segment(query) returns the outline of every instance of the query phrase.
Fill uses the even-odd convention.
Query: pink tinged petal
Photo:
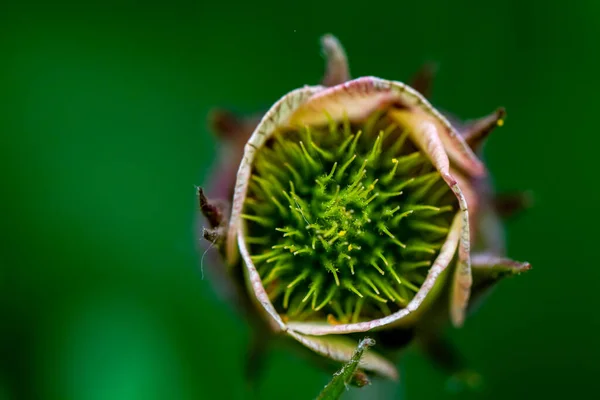
[[[464,322],[467,307],[471,291],[473,281],[471,272],[470,257],[470,243],[468,223],[468,213],[466,210],[463,215],[465,215],[463,222],[464,225],[461,234],[461,239],[459,249],[459,255],[456,267],[454,273],[454,281],[451,289],[450,310],[450,317],[452,324],[456,327],[460,327]]]
[[[460,239],[463,222],[462,213],[457,213],[451,226],[450,230],[437,258],[429,270],[427,277],[414,297],[405,308],[383,318],[358,323],[331,325],[325,322],[300,322],[290,321],[286,326],[291,330],[302,334],[319,336],[333,334],[342,334],[367,331],[388,326],[407,326],[414,323],[416,319],[434,299],[442,276],[454,257]]]
[[[274,331],[287,330],[287,327],[275,309],[268,296],[265,289],[260,276],[255,266],[252,261],[247,247],[245,241],[243,232],[239,229],[238,236],[238,242],[239,248],[245,268],[245,277],[250,290],[251,296],[263,312],[261,313],[267,317],[267,321]]]
[[[389,112],[390,117],[408,130],[411,138],[415,143],[428,157],[436,168],[444,178],[449,175],[449,159],[439,134],[441,130],[432,118],[417,110],[403,109],[391,109]],[[451,186],[456,182],[452,179],[448,184]]]
[[[470,227],[470,237],[472,242],[478,237],[479,231],[477,224],[480,218],[480,212],[481,206],[480,195],[478,194],[473,186],[472,181],[470,180],[459,172],[454,170],[451,167],[450,172],[456,182],[462,193],[468,206]]]
[[[356,349],[357,343],[350,338],[332,335],[328,336],[309,336],[288,330],[288,334],[305,346],[327,358],[343,363],[349,362],[353,354]],[[398,372],[394,364],[379,354],[372,350],[367,350],[363,355],[359,364],[359,368],[375,373],[393,380],[398,380]]]
[[[458,252],[458,259],[454,274],[454,278],[451,291],[450,316],[452,323],[456,326],[461,326],[464,320],[472,283],[472,278],[470,268],[470,235],[468,203],[457,181],[450,173],[450,165],[445,146],[440,138],[439,132],[444,130],[428,116],[413,110],[394,110],[389,111],[390,116],[408,129],[414,142],[429,158],[442,177],[456,195],[461,212],[462,224],[460,242]]]
[[[466,173],[474,177],[484,177],[487,173],[486,168],[473,152],[469,146],[465,143],[457,132],[452,128],[442,130],[440,137],[446,149],[451,160]]]
[[[246,196],[255,153],[276,131],[282,127],[282,121],[289,119],[290,114],[294,111],[312,95],[324,89],[322,86],[307,86],[290,92],[277,101],[264,116],[252,134],[249,140],[244,147],[244,154],[238,169],[236,183],[234,191],[231,216],[226,245],[226,256],[228,264],[231,266],[235,265],[239,259],[239,255],[237,247],[237,233],[242,227],[241,215]]]
[[[346,118],[352,121],[364,120],[375,111],[384,108],[396,100],[398,96],[390,90],[390,83],[369,77],[362,77],[333,87],[318,93],[313,96],[290,116],[288,123],[291,127],[311,125],[326,125],[330,119],[341,121]]]
[[[413,110],[390,110],[390,116],[404,126],[408,128],[413,140],[420,149],[427,154],[433,164],[456,195],[462,215],[462,222],[461,235],[458,253],[458,259],[454,274],[454,279],[451,290],[450,315],[452,323],[456,326],[461,326],[464,320],[472,283],[472,278],[470,268],[470,232],[468,203],[455,177],[450,174],[449,167],[449,161],[444,144],[440,138],[439,132],[444,130],[429,117]],[[476,198],[473,193],[472,197]]]
[[[441,141],[452,161],[471,176],[486,176],[486,171],[484,165],[475,155],[459,134],[450,124],[420,93],[400,82],[389,81],[374,77],[362,77],[357,79],[332,87],[317,94],[299,108],[290,117],[288,123],[290,127],[325,124],[331,119],[340,121],[346,118],[352,121],[361,121],[365,119],[375,111],[396,103],[403,106],[419,110],[430,116],[435,123],[439,125],[438,132]]]

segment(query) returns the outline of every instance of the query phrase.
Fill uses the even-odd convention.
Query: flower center
[[[277,132],[256,154],[243,216],[247,223],[246,243],[268,294],[279,312],[294,320],[311,320],[327,318],[330,323],[347,323],[386,316],[406,306],[422,284],[445,239],[457,205],[454,195],[428,160],[412,143],[406,130],[394,123],[383,113],[378,113],[359,125],[331,122],[329,127],[309,127],[299,130]]]

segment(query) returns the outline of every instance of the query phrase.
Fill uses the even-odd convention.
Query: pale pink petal
[[[390,116],[408,129],[414,142],[429,158],[433,164],[456,195],[462,215],[462,221],[461,236],[458,251],[458,260],[455,271],[451,292],[450,315],[452,323],[456,326],[461,326],[464,320],[465,312],[468,302],[472,280],[470,268],[470,238],[469,215],[469,206],[459,184],[454,176],[450,174],[450,163],[444,146],[440,138],[439,132],[444,130],[435,120],[421,112],[394,109],[389,111]]]
[[[456,130],[441,113],[435,110],[427,100],[418,92],[400,82],[393,82],[374,77],[362,77],[327,89],[313,96],[293,113],[287,122],[290,127],[295,127],[307,125],[324,125],[331,119],[338,121],[347,118],[351,121],[362,121],[378,109],[383,109],[392,104],[398,105],[419,112],[427,114],[438,127],[438,136],[449,157],[455,165],[471,176],[483,176],[487,173],[484,166]]]
[[[397,94],[393,93],[388,83],[387,87],[378,80],[368,77],[363,77],[329,88],[314,95],[297,109],[289,118],[288,123],[290,127],[301,127],[307,125],[322,125],[327,124],[329,120],[340,121],[347,117],[350,121],[360,121],[365,119],[378,109],[383,109],[397,99]]]
[[[252,261],[245,242],[243,230],[238,231],[238,241],[239,249],[245,268],[245,277],[250,290],[251,298],[257,305],[260,312],[267,317],[266,320],[274,331],[284,330],[288,329],[271,302],[265,289],[261,278]]]
[[[356,348],[358,343],[349,338],[335,335],[325,336],[311,336],[303,335],[289,330],[288,334],[304,345],[317,353],[341,363],[346,363],[350,360]],[[369,348],[363,355],[359,364],[360,368],[366,371],[375,373],[393,380],[398,380],[398,372],[394,364],[374,351]]]
[[[481,205],[480,202],[480,196],[476,191],[471,180],[466,177],[461,173],[450,167],[450,172],[452,176],[457,183],[465,199],[469,211],[470,233],[471,243],[478,234],[478,225],[474,222],[479,221]]]

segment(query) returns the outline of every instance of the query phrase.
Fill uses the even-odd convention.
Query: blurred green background
[[[508,110],[507,124],[490,138],[485,153],[499,190],[532,189],[537,206],[507,225],[510,256],[533,263],[532,272],[505,282],[461,331],[448,332],[488,383],[484,392],[458,395],[446,390],[445,378],[416,352],[409,352],[402,363],[402,389],[407,399],[479,398],[561,398],[596,391],[598,377],[600,305],[597,256],[599,187],[596,181],[598,136],[600,5],[599,1],[433,1],[325,2],[321,0],[253,2],[109,1],[59,4],[3,1],[0,7],[0,159],[2,164],[0,284],[0,399],[244,399],[243,356],[249,337],[248,328],[217,294],[209,279],[202,280],[194,226],[196,207],[194,185],[204,182],[218,145],[206,129],[205,116],[212,106],[230,106],[250,113],[264,108],[293,88],[319,81],[324,66],[317,41],[324,32],[335,33],[347,48],[353,76],[370,75],[406,81],[424,61],[436,61],[440,67],[432,102],[468,119],[483,116],[502,104]],[[293,354],[278,349],[269,358],[259,388],[261,399],[310,399],[330,378]]]

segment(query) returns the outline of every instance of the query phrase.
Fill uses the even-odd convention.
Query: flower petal
[[[359,121],[365,119],[377,109],[382,109],[396,100],[398,96],[391,91],[389,84],[385,85],[379,80],[369,77],[362,77],[327,89],[316,94],[298,108],[290,117],[288,123],[292,127],[327,124],[329,120],[341,121],[346,118],[352,121]]]
[[[357,343],[349,338],[335,335],[323,336],[311,336],[305,335],[292,331],[288,331],[288,334],[301,343],[315,352],[333,360],[343,363],[349,362],[353,354],[356,349]],[[393,380],[398,380],[398,372],[394,364],[374,351],[369,349],[363,355],[359,364],[359,368],[375,373]]]
[[[255,301],[260,313],[264,315],[269,324],[274,331],[286,330],[287,328],[280,316],[275,309],[267,294],[259,274],[251,259],[248,249],[245,242],[243,230],[240,229],[238,233],[238,243],[241,256],[245,267],[244,270],[246,280],[250,290],[250,297]]]
[[[445,130],[430,117],[414,110],[404,110],[392,109],[389,113],[392,118],[408,128],[413,140],[420,149],[427,154],[433,164],[456,195],[462,213],[462,225],[458,260],[454,275],[454,280],[451,291],[450,314],[452,323],[456,326],[462,325],[465,316],[465,312],[470,294],[470,289],[472,282],[470,267],[470,246],[469,205],[455,177],[450,174],[450,163],[443,143],[438,132]],[[472,193],[470,196],[472,200],[476,198]]]
[[[458,133],[441,113],[434,109],[431,105],[419,92],[400,82],[389,81],[374,77],[361,77],[343,84],[332,87],[313,96],[290,116],[288,123],[291,127],[326,124],[331,119],[340,121],[346,118],[352,121],[360,121],[365,119],[375,110],[384,108],[391,104],[397,104],[412,110],[420,111],[431,117],[432,121],[438,125],[438,134],[445,150],[452,161],[469,175],[478,177],[486,175],[485,167]]]

